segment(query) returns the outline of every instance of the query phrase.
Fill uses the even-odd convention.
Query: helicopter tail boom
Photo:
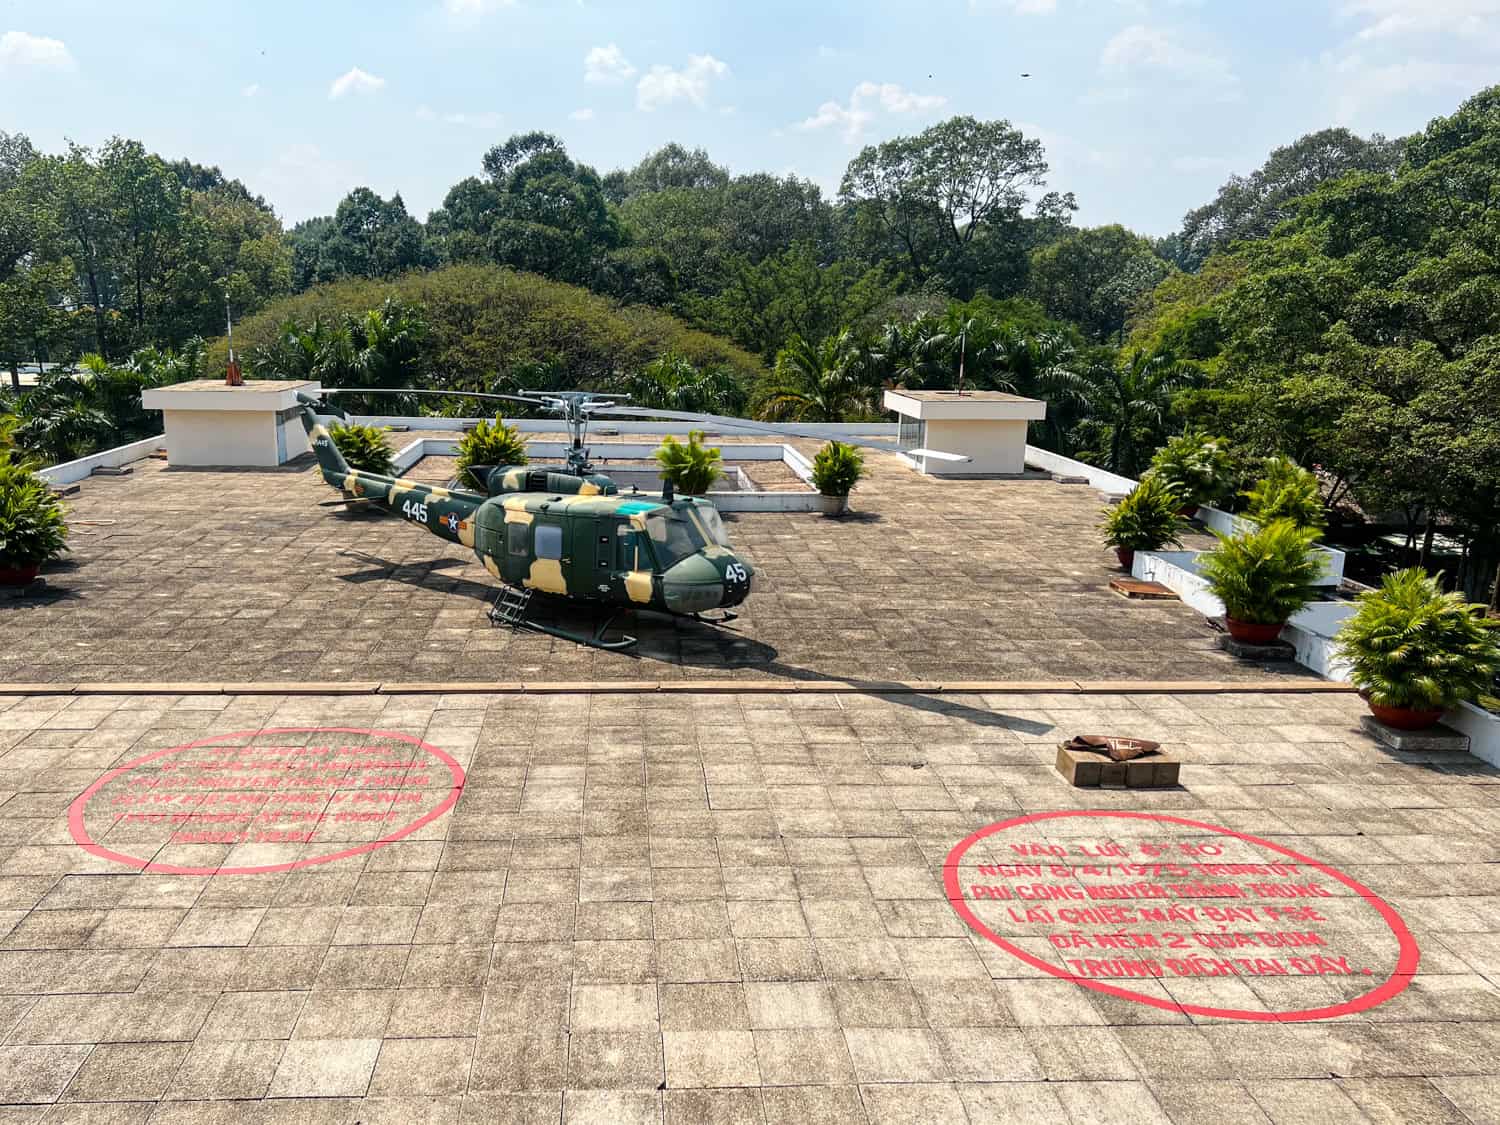
[[[300,393],[297,397],[300,404],[299,412],[313,452],[317,459],[325,481],[335,487],[344,487],[345,479],[352,470],[331,438],[331,427],[340,421],[343,412]],[[321,409],[337,412],[324,414],[317,412]]]
[[[409,522],[417,523],[441,538],[473,547],[473,518],[478,507],[487,498],[479,494],[422,482],[390,477],[354,469],[348,464],[332,439],[331,427],[339,419],[334,414],[319,414],[320,402],[300,394],[302,420],[326,483],[353,497],[400,515]]]

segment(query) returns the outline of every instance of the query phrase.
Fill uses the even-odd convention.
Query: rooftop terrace
[[[1312,677],[1231,662],[1199,615],[1177,602],[1128,602],[1107,590],[1114,558],[1097,545],[1095,490],[1046,480],[934,482],[878,454],[849,519],[743,513],[730,530],[760,575],[737,632],[644,621],[636,657],[490,627],[483,614],[496,586],[472,560],[404,523],[342,514],[309,464],[255,472],[178,471],[146,460],[129,477],[88,479],[72,502],[74,553],[43,595],[0,604],[0,1121],[429,1123],[905,1123],[1492,1122],[1500,1117],[1500,772],[1465,754],[1390,751],[1362,732],[1358,698]],[[1183,762],[1182,785],[1164,790],[1072,789],[1052,767],[1060,739],[1096,731],[1156,740]],[[411,474],[445,480],[452,463],[431,457]],[[944,681],[945,690],[897,689],[894,680]]]
[[[1129,602],[1107,589],[1118,570],[1094,529],[1101,506],[1094,489],[1043,480],[945,482],[918,476],[887,454],[873,454],[872,475],[853,495],[854,515],[837,521],[806,514],[745,513],[728,517],[734,544],[757,568],[756,587],[733,631],[645,616],[629,626],[643,641],[633,656],[597,652],[547,637],[493,628],[484,615],[499,588],[470,554],[395,519],[352,515],[318,504],[335,497],[309,461],[268,471],[171,470],[158,460],[138,462],[131,477],[88,479],[72,503],[72,554],[48,575],[49,595],[0,606],[8,643],[0,653],[0,677],[31,682],[442,680],[793,679],[888,680],[1269,680],[1296,672],[1268,672],[1225,655],[1201,615],[1175,602]],[[412,474],[445,480],[452,463],[429,457]]]

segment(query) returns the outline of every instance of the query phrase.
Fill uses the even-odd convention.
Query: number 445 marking
[[[409,519],[424,524],[428,523],[428,513],[427,506],[412,500],[406,500],[402,506],[402,512]]]

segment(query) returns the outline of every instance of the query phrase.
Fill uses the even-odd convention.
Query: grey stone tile
[[[667,1085],[673,1089],[712,1087],[760,1086],[761,1076],[757,1060],[755,1039],[751,1031],[709,1031],[698,1030],[666,1031],[661,1034]]]
[[[91,1047],[86,1045],[30,1045],[26,1046],[0,1046],[0,1101],[7,1103],[50,1103],[56,1101],[90,1053]]]
[[[381,1048],[381,1040],[377,1038],[345,1039],[296,1039],[287,1041],[272,1081],[269,1096],[274,1098],[341,1097],[364,1097]]]

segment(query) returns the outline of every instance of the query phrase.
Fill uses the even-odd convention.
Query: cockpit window
[[[710,503],[694,504],[692,510],[702,525],[702,529],[707,535],[710,541],[720,546],[726,547],[730,546],[728,535],[721,517],[717,509]]]
[[[703,549],[707,545],[701,534],[693,524],[677,513],[660,510],[648,514],[644,519],[652,545],[653,552],[662,571],[668,570],[679,561]]]

